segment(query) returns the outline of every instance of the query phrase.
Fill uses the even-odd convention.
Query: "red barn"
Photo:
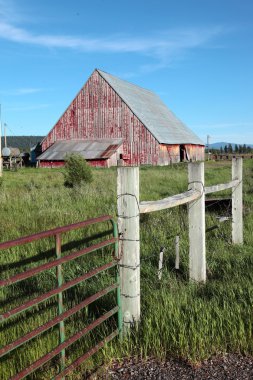
[[[144,164],[163,165],[188,160],[204,160],[204,143],[169,110],[159,97],[150,91],[135,85],[104,72],[96,69],[83,87],[52,129],[42,142],[42,153],[38,158],[41,166],[48,167],[64,165],[65,154],[78,152],[94,166],[111,166],[116,165],[118,159],[122,159],[125,165],[140,165]]]

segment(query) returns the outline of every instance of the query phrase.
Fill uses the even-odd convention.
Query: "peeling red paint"
[[[57,168],[64,167],[65,163],[64,161],[41,161],[40,163],[40,167],[47,168]],[[106,159],[100,160],[90,160],[88,161],[90,166],[97,167],[109,167],[114,165],[109,165],[108,160]]]
[[[90,161],[91,166],[109,166],[116,165],[121,152],[124,163],[128,165],[139,165],[143,164],[162,165],[167,165],[171,163],[180,161],[180,156],[179,145],[170,145],[160,144],[156,139],[134,114],[121,98],[98,72],[95,70],[91,76],[73,101],[44,140],[42,144],[43,152],[57,140],[79,139],[123,138],[122,152],[118,151],[113,160],[105,164],[103,159],[95,162]],[[190,145],[185,145],[189,158],[193,160],[197,159],[204,160],[204,146]],[[40,165],[50,167],[50,163],[41,162]]]
[[[64,167],[65,163],[64,161],[40,161],[39,165],[40,167],[49,168],[53,168]]]

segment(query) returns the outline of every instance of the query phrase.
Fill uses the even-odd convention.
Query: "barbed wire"
[[[119,215],[118,213],[117,216],[118,218],[127,219],[135,218],[140,216],[140,211],[139,202],[135,194],[127,193],[124,193],[117,195],[117,200],[121,198],[122,197],[126,196],[130,196],[134,198],[136,202],[138,209],[139,213],[135,215],[131,216]]]

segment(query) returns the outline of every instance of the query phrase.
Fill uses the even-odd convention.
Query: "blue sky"
[[[208,133],[211,137],[210,143],[220,141],[253,144],[253,21],[253,0],[148,0],[144,1],[100,0],[50,0],[0,0],[0,102],[2,106],[2,122],[7,124],[7,132],[11,135],[46,135],[83,85],[95,68],[98,68],[156,92],[171,110],[205,141]]]

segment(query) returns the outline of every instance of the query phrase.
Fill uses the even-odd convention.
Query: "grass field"
[[[253,324],[253,257],[252,253],[253,239],[253,199],[252,195],[253,181],[253,160],[244,160],[244,246],[231,245],[231,221],[221,223],[218,228],[207,234],[207,250],[208,280],[205,286],[188,283],[188,231],[187,210],[185,206],[141,216],[141,292],[142,314],[141,324],[132,334],[131,338],[120,343],[116,341],[86,363],[88,370],[103,360],[108,362],[113,358],[120,358],[130,355],[146,357],[155,356],[162,359],[172,354],[195,362],[216,353],[227,352],[239,352],[253,354],[252,328]],[[0,230],[1,242],[40,231],[106,214],[116,215],[116,169],[94,169],[94,182],[77,189],[64,188],[62,170],[52,169],[31,169],[5,173],[0,186]],[[187,187],[187,165],[181,164],[168,167],[145,167],[140,170],[140,200],[155,200],[185,191]],[[0,253],[1,277],[5,278],[52,259],[54,242],[49,239],[38,244],[30,244],[22,248],[14,248]],[[58,344],[58,331],[53,329],[27,345],[14,351],[1,360],[0,379],[6,379]],[[46,304],[2,325],[0,332],[0,341],[5,345],[57,314],[57,303],[54,299]],[[23,283],[11,286],[1,293],[1,310],[7,310],[55,286],[56,277],[53,270]],[[98,312],[109,310],[115,301],[115,297],[107,296],[92,308],[84,310],[68,321],[66,331],[67,337],[91,321]],[[67,308],[110,283],[112,276],[110,271],[106,276],[81,285],[65,295],[64,302]],[[99,264],[106,262],[110,255],[110,250],[104,250],[87,259],[79,259],[65,266],[66,281]],[[207,162],[205,178],[206,185],[228,182],[231,178],[231,162]],[[96,238],[83,242],[83,238],[110,228],[106,225],[67,234],[64,238],[64,245],[73,240],[79,241],[78,247],[92,243]],[[91,346],[97,336],[91,334],[66,352],[70,362]],[[36,372],[32,379],[48,379],[58,369],[56,360],[51,366]],[[180,274],[174,270],[174,240],[176,235],[180,235]],[[217,224],[217,215],[227,215],[228,210],[211,211],[207,208],[206,219],[207,228]],[[165,247],[165,266],[161,282],[157,278],[158,258],[160,246]],[[101,336],[104,330],[109,331],[112,327],[108,324],[97,332]],[[68,254],[74,247],[68,247],[63,254]],[[229,190],[222,195],[230,195]]]

